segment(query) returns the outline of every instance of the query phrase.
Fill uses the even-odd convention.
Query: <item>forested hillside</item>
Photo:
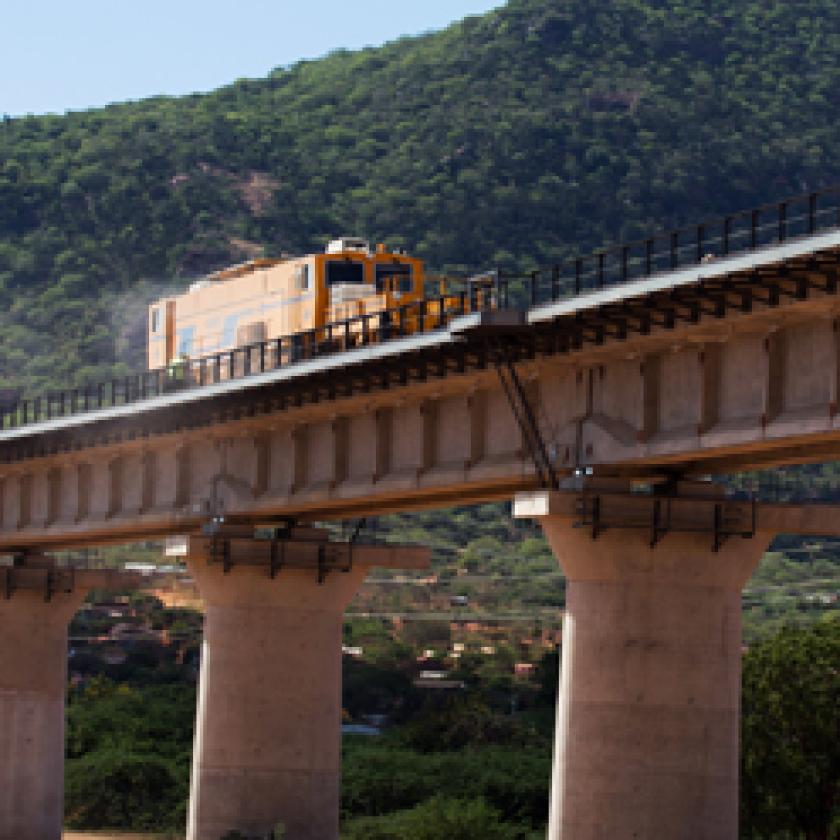
[[[150,100],[61,117],[5,118],[0,133],[0,385],[24,381],[31,387],[101,375],[114,363],[136,367],[142,360],[142,304],[167,286],[249,255],[315,249],[331,234],[353,232],[407,247],[436,267],[524,266],[681,221],[689,221],[840,180],[840,7],[829,0],[678,0],[612,0],[606,5],[577,0],[512,0],[507,6],[440,32],[354,53],[341,52],[198,97]]]

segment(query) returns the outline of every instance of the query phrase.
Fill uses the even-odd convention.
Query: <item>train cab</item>
[[[386,317],[387,312],[422,299],[424,282],[423,261],[379,245],[372,251],[365,240],[348,237],[330,241],[324,253],[295,258],[254,260],[215,273],[193,283],[184,294],[162,298],[148,308],[148,364],[150,369],[164,367],[174,359],[199,359],[299,333],[321,329],[330,324],[344,325],[343,341],[350,343],[359,335],[365,319]]]

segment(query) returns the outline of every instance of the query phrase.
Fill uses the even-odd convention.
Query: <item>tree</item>
[[[742,727],[743,733],[741,819],[743,837],[750,838],[805,838],[809,840],[826,840],[840,837],[840,621],[836,617],[805,628],[790,626],[784,628],[774,637],[751,648],[744,662]]]

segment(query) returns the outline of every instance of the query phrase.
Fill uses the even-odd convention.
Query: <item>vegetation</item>
[[[184,829],[195,705],[195,688],[185,681],[160,686],[134,687],[127,683],[115,683],[104,677],[95,677],[81,693],[71,692],[67,718],[65,811],[67,827],[85,829],[107,828],[140,830],[155,829]]]
[[[435,694],[422,696],[408,684],[407,700],[415,710],[377,737],[344,735],[341,803],[342,837],[420,840],[434,836],[531,840],[544,835],[558,657],[547,653],[533,681],[520,687],[520,701],[515,712],[497,682],[510,668],[492,657],[482,670],[463,665],[464,690],[440,698]],[[840,658],[840,621],[833,615],[807,627],[789,626],[748,650],[744,665],[742,789],[742,836],[751,840],[836,840],[840,835],[840,747],[836,735],[840,722],[840,684],[836,664]],[[180,681],[142,688],[97,677],[72,696],[68,712],[67,821],[69,827],[184,830],[195,691],[184,672]]]
[[[805,630],[787,626],[775,637],[752,648],[745,662],[743,678],[742,835],[746,838],[804,838],[811,840],[840,837],[840,670],[840,623],[835,616],[833,620],[820,622]]]
[[[176,99],[158,98],[63,116],[5,118],[0,128],[0,377],[38,389],[138,366],[142,360],[143,303],[166,287],[249,255],[316,249],[328,235],[351,231],[406,247],[437,268],[524,267],[671,224],[697,220],[840,179],[840,127],[836,122],[840,9],[828,0],[652,3],[648,0],[615,0],[607,6],[574,0],[559,6],[546,0],[512,0],[504,7],[430,35],[278,69],[265,79],[238,82],[213,93]]]

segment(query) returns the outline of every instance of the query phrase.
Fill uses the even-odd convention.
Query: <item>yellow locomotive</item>
[[[347,323],[347,331],[336,331],[334,340],[352,344],[363,334],[363,320],[422,300],[424,289],[423,261],[378,246],[373,253],[364,239],[344,238],[330,241],[324,253],[289,259],[258,259],[226,269],[193,283],[186,293],[158,300],[150,306],[148,326],[148,368],[162,368],[176,359],[195,360],[297,334],[322,331],[329,324]]]

